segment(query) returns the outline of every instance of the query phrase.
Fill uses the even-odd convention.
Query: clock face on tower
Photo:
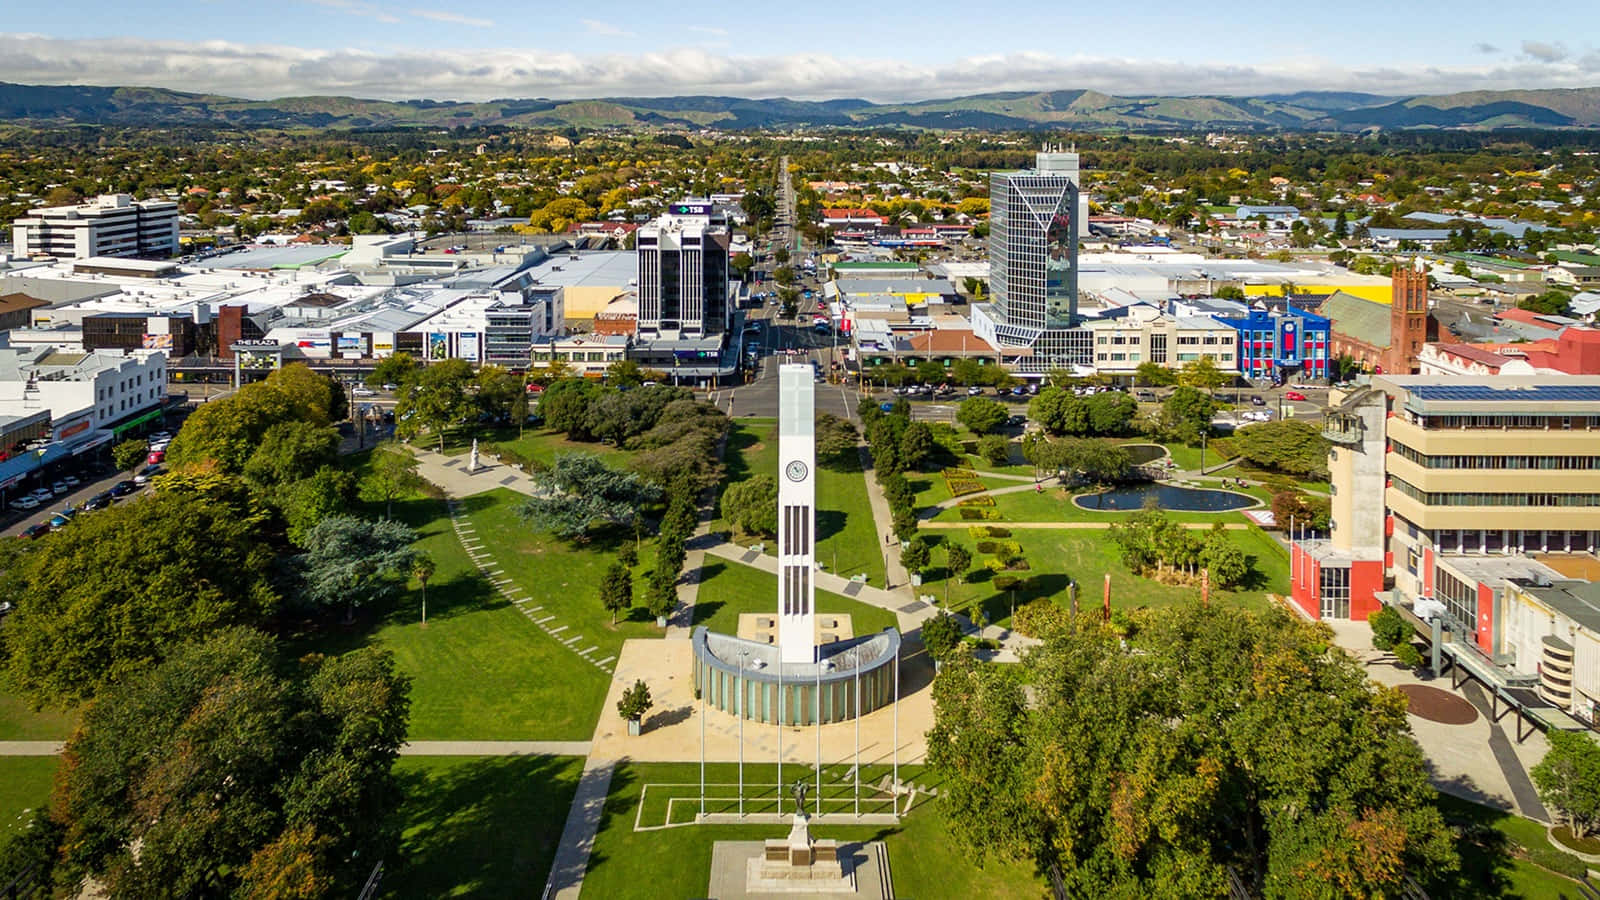
[[[804,461],[798,460],[794,460],[789,463],[785,470],[787,477],[794,482],[802,482],[806,477],[808,473],[808,468]]]

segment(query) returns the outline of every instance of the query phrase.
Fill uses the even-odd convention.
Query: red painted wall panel
[[[1486,654],[1493,654],[1493,591],[1489,586],[1480,583],[1477,587],[1477,607],[1476,640],[1478,647]]]

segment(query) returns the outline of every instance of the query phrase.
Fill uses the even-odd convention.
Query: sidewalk
[[[587,760],[560,840],[547,883],[541,897],[559,900],[578,900],[616,764],[615,760],[599,760],[591,755]]]
[[[900,561],[898,542],[893,540],[892,515],[889,504],[874,474],[873,463],[868,446],[860,445],[858,451],[870,506],[873,516],[876,534],[884,536],[884,542],[880,549],[884,556],[887,582],[885,588],[890,589],[900,588],[906,597],[911,598],[910,575]]]
[[[590,751],[591,743],[587,741],[412,741],[401,746],[399,755],[474,756],[527,755],[556,756],[587,756]]]

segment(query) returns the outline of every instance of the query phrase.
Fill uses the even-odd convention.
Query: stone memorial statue
[[[797,779],[791,788],[795,803],[795,815],[799,817],[805,817],[805,800],[810,784],[803,779]]]
[[[479,467],[479,461],[478,440],[474,438],[470,453],[469,465],[468,469],[469,473],[475,473]]]

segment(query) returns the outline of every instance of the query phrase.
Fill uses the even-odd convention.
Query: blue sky
[[[55,3],[18,3],[0,21],[0,80],[34,83],[140,84],[259,97],[312,93],[464,99],[702,93],[817,98],[855,96],[891,102],[987,91],[1090,88],[1111,93],[1260,93],[1309,89],[1357,90],[1391,94],[1600,85],[1600,26],[1574,2],[1454,3],[1359,0],[1330,4],[1229,3],[1082,4],[1025,0],[996,4],[934,0],[917,3],[813,3],[694,5],[653,2],[507,4],[465,0],[437,3],[354,0],[175,0],[168,2],[69,0]]]

